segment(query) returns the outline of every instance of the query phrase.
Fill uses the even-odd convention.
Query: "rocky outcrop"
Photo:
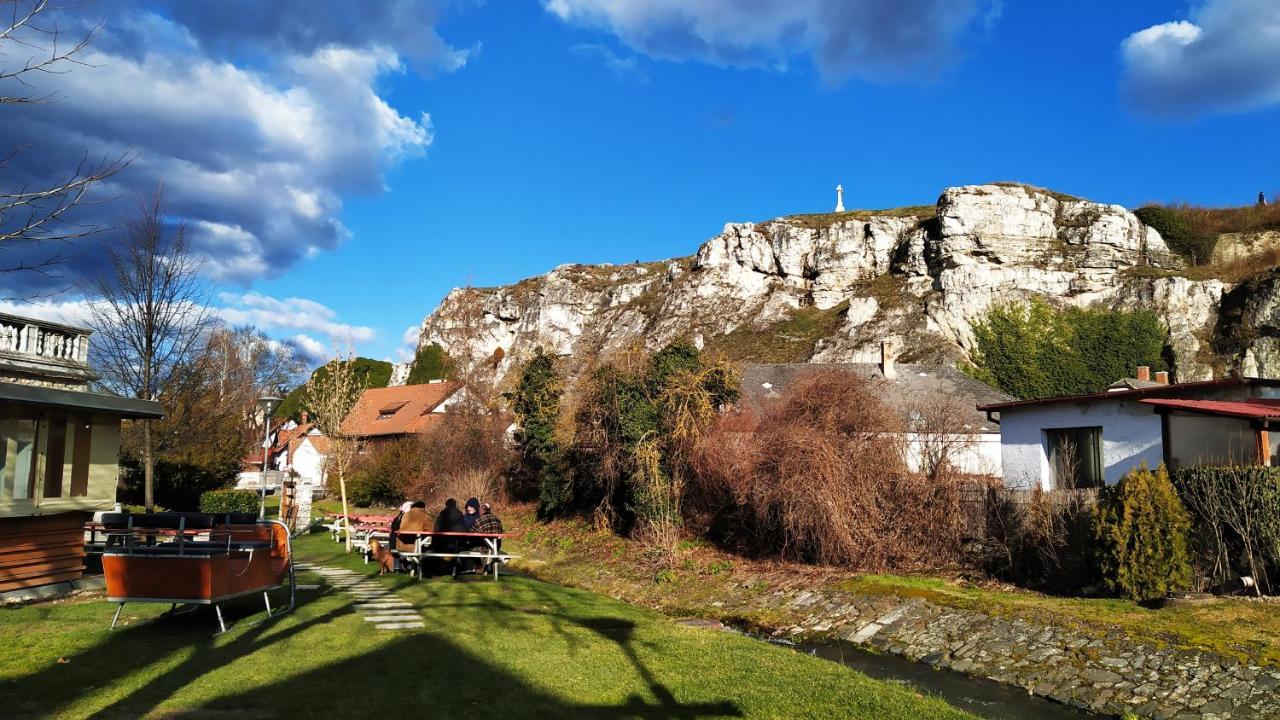
[[[1152,308],[1165,319],[1178,376],[1185,380],[1205,378],[1225,368],[1245,366],[1249,347],[1224,360],[1214,353],[1215,334],[1221,330],[1218,307],[1228,287],[1218,280],[1193,280],[1177,276],[1183,265],[1156,233],[1121,206],[1096,203],[1022,185],[1000,184],[948,188],[933,208],[786,217],[760,223],[729,223],[691,257],[621,266],[568,265],[506,287],[455,289],[423,323],[419,343],[439,342],[455,358],[477,363],[503,350],[497,369],[503,375],[538,347],[583,360],[640,340],[652,349],[682,337],[716,346],[735,333],[790,328],[789,322],[805,313],[823,315],[825,334],[791,343],[801,349],[787,361],[852,361],[872,358],[882,339],[895,339],[907,360],[936,362],[963,358],[972,346],[972,323],[995,302],[1042,295],[1057,303],[1083,305],[1099,302],[1120,306]],[[1280,365],[1280,348],[1255,350],[1253,363],[1261,370]]]

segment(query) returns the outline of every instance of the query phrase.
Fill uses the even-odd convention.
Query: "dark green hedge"
[[[258,493],[248,490],[223,489],[209,491],[202,494],[199,500],[199,512],[213,514],[236,513],[256,514],[260,506],[260,497]]]
[[[1211,258],[1217,242],[1217,235],[1196,232],[1177,210],[1154,205],[1140,208],[1134,213],[1143,224],[1158,231],[1169,249],[1193,264],[1199,265],[1207,263]]]

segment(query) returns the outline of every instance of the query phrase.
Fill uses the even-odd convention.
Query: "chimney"
[[[1150,381],[1150,366],[1138,366],[1136,370],[1136,379],[1145,382]]]
[[[301,420],[302,424],[306,424],[309,420],[309,413],[306,411],[302,411],[300,415]]]
[[[896,378],[896,370],[894,360],[894,351],[895,349],[893,340],[885,340],[881,342],[881,359],[880,366],[883,376],[887,379],[892,379]]]
[[[1160,371],[1155,373],[1155,382],[1162,385],[1169,385],[1169,373],[1166,371]]]

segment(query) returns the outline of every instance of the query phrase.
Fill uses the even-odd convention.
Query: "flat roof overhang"
[[[114,414],[124,418],[139,419],[161,419],[164,415],[163,408],[158,402],[103,394],[5,382],[0,382],[0,402],[10,402],[50,407],[86,410]]]

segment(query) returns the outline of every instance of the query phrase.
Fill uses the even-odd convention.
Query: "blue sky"
[[[25,129],[39,137],[89,114],[100,119],[72,138],[134,148],[150,163],[120,187],[176,186],[174,215],[195,223],[229,320],[250,320],[312,352],[346,333],[367,356],[395,358],[406,350],[402,337],[454,286],[509,283],[567,262],[627,262],[690,254],[725,223],[831,209],[835,184],[844,184],[846,206],[869,208],[932,203],[944,186],[1013,179],[1130,207],[1152,200],[1238,205],[1280,189],[1276,125],[1280,117],[1280,9],[1265,0],[1036,3],[935,0],[705,0],[620,3],[603,0],[388,2],[389,16],[353,20],[323,1],[255,18],[252,30],[231,26],[229,4],[107,0],[94,7],[107,21],[101,67],[75,70],[100,84],[121,83],[128,62],[175,73],[175,87],[234,97],[226,118],[210,120],[197,107],[160,121],[142,137],[110,116],[111,96],[30,117]],[[207,154],[219,154],[217,163],[256,168],[235,181],[242,192],[207,192],[211,175],[187,174]],[[288,121],[288,134],[271,129],[302,98],[309,122]],[[287,173],[260,159],[273,153],[307,156]],[[56,314],[78,301],[72,294],[26,309]],[[198,79],[157,58],[167,55],[208,71]],[[252,205],[283,195],[296,199],[269,213]]]

